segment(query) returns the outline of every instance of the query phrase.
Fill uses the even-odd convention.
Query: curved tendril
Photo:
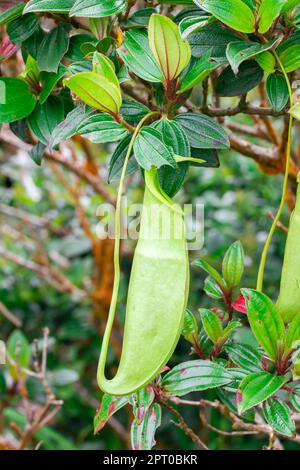
[[[115,220],[115,234],[114,257],[114,277],[113,292],[109,311],[107,324],[105,333],[103,338],[101,356],[103,353],[106,358],[109,343],[110,335],[114,320],[117,304],[120,281],[120,246],[121,224],[121,205],[124,183],[127,167],[133,147],[136,138],[144,123],[153,116],[160,114],[159,112],[154,111],[149,113],[141,119],[134,131],[127,150],[121,174],[116,203]],[[102,371],[104,374],[105,361],[103,361]]]
[[[272,238],[277,226],[277,224],[279,221],[284,207],[286,198],[290,164],[291,156],[292,134],[293,118],[291,114],[289,117],[289,122],[288,137],[286,153],[286,163],[283,183],[282,188],[282,194],[280,204],[276,215],[274,219],[266,241],[264,247],[261,257],[258,273],[256,290],[261,292],[263,289],[263,285],[265,266],[268,252]],[[273,52],[285,78],[287,84],[289,95],[290,106],[294,105],[293,104],[293,100],[292,91],[289,79],[281,61],[280,60],[275,50]]]

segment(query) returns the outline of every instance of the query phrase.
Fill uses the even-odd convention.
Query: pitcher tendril
[[[286,150],[286,161],[284,177],[282,188],[282,194],[280,204],[278,210],[274,219],[262,252],[258,273],[256,291],[263,291],[263,284],[265,267],[268,251],[275,231],[283,210],[285,203],[286,198],[290,164],[291,158],[292,132],[293,120],[293,116],[290,114],[289,119],[288,138]],[[292,90],[290,83],[289,78],[275,50],[273,52],[281,69],[286,81],[289,93],[290,108],[293,104]]]

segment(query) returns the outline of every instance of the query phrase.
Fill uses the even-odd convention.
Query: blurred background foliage
[[[101,395],[96,383],[96,370],[101,341],[101,323],[92,302],[72,293],[59,292],[35,272],[0,256],[0,300],[22,323],[22,330],[31,346],[36,337],[41,341],[43,327],[50,329],[47,369],[47,379],[55,396],[64,403],[51,425],[44,426],[28,444],[31,448],[42,441],[42,449],[123,449],[128,447],[129,408],[122,411],[98,436],[93,436],[93,417]],[[73,199],[67,187],[56,176],[46,161],[39,168],[30,159],[26,151],[0,143],[1,186],[0,215],[1,251],[11,252],[25,259],[38,259],[46,252],[53,263],[79,288],[90,285],[93,274],[93,258],[90,241],[79,224]],[[183,187],[176,199],[182,203],[199,202],[205,205],[205,243],[201,252],[191,252],[191,259],[202,256],[216,268],[220,268],[222,257],[230,244],[238,239],[242,241],[246,257],[246,268],[242,283],[246,287],[255,287],[258,262],[271,220],[267,213],[276,209],[280,198],[281,177],[263,174],[254,161],[231,151],[220,154],[220,168],[192,168]],[[24,425],[24,412],[19,394],[15,389],[7,366],[0,366],[0,435],[8,437],[13,443],[15,432],[10,425],[16,422],[20,428]],[[262,448],[264,438],[248,436],[222,436],[201,427],[196,410],[185,407],[183,414],[195,432],[210,433],[206,438],[211,449],[251,449]],[[285,235],[281,230],[277,230],[270,252],[265,279],[265,291],[274,298],[278,290]],[[195,448],[182,431],[170,423],[172,416],[164,412],[162,425],[157,435],[158,449],[191,449]],[[192,268],[192,277],[189,306],[195,313],[200,306],[216,307],[202,291],[205,274]],[[93,232],[97,225],[96,210],[102,199],[94,194],[85,183],[77,181],[82,190],[81,201]],[[122,259],[123,273],[120,308],[124,313],[127,282],[129,278],[133,244],[125,242]],[[45,392],[39,381],[29,377],[25,383],[32,408],[42,406]],[[107,165],[112,148],[105,146],[93,146],[92,150],[105,182],[107,172]],[[127,193],[130,202],[140,202],[143,188],[141,176],[136,176],[130,182]],[[16,208],[48,222],[37,224],[6,214],[3,206]],[[172,359],[172,365],[188,359],[189,345],[182,339]],[[0,338],[6,341],[16,328],[0,313]],[[211,423],[225,430],[229,428],[225,418],[213,410]],[[111,194],[115,195],[116,185],[106,186]],[[246,338],[248,331],[246,326],[242,333]],[[287,209],[283,222],[288,223]],[[247,122],[248,118],[239,118],[239,122]],[[110,361],[116,360],[111,350]],[[80,157],[80,148],[74,145]]]

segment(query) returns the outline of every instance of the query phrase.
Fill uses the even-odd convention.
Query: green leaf
[[[253,42],[241,41],[236,41],[228,44],[226,51],[226,55],[229,63],[235,75],[238,73],[239,67],[243,62],[258,55],[259,54],[272,48],[276,44],[276,39],[266,44],[262,44]]]
[[[60,65],[57,73],[42,73],[41,76],[42,86],[42,90],[39,97],[40,104],[43,104],[48,98],[52,92],[57,83],[60,81],[67,72],[67,68],[62,65]]]
[[[169,165],[175,168],[176,164],[173,154],[170,148],[163,143],[161,133],[155,129],[149,126],[144,126],[138,135],[134,143],[134,154],[137,161],[141,167],[145,169],[149,169],[153,166],[159,168],[164,165]]]
[[[218,0],[193,0],[199,7],[212,14],[218,19],[225,24],[230,27],[238,31],[245,33],[253,33],[255,30],[255,18],[253,13],[249,7],[241,0],[226,0],[226,2]]]
[[[47,146],[49,142],[52,133],[55,127],[63,120],[64,116],[63,102],[59,97],[52,96],[42,105],[38,104],[32,114],[28,118],[28,123],[31,130],[41,143]]]
[[[165,165],[160,168],[158,172],[160,184],[165,193],[169,195],[169,197],[174,197],[181,188],[182,187],[189,167],[189,162],[182,162],[178,163],[176,169]],[[177,161],[176,155],[175,160]]]
[[[280,55],[280,59],[285,70],[288,73],[295,71],[296,69],[300,67],[300,45],[298,44],[294,44],[283,51]]]
[[[147,412],[155,399],[155,394],[153,389],[151,385],[150,385],[137,391],[130,396],[130,403],[133,408],[133,413],[137,424],[141,424],[145,417]]]
[[[98,52],[93,53],[93,72],[94,72],[107,79],[112,83],[118,87],[119,86],[119,82],[116,75],[115,71],[115,67],[112,61],[107,57],[105,55]]]
[[[235,394],[235,398],[236,400],[236,396],[240,383],[248,376],[248,372],[242,369],[234,367],[235,368],[229,368],[229,366],[226,370],[233,376],[233,381],[229,384],[225,385],[223,388],[224,391]]]
[[[285,4],[282,8],[282,13],[285,13],[289,11],[289,10],[294,8],[299,2],[299,0],[286,0]]]
[[[216,391],[219,399],[226,405],[229,410],[236,414],[238,413],[236,403],[236,392],[232,393],[225,390],[221,388],[220,388]],[[255,416],[255,411],[256,410],[252,409],[247,411],[243,414],[243,420],[250,422],[254,422]]]
[[[150,17],[153,13],[157,13],[156,12],[155,8],[149,7],[148,8],[144,8],[134,11],[132,15],[126,20],[121,23],[123,27],[127,28],[142,27],[147,27],[149,22]]]
[[[84,60],[86,54],[81,50],[84,48],[85,44],[92,44],[96,45],[98,41],[97,40],[97,39],[87,34],[76,34],[70,37],[70,41],[69,48],[65,56],[65,58],[70,59],[68,60],[79,62],[83,60]]]
[[[278,72],[269,75],[266,81],[266,90],[267,96],[273,109],[277,112],[281,111],[286,105],[289,99],[289,93],[287,84],[284,75]]]
[[[24,13],[33,12],[42,12],[63,13],[68,13],[74,4],[76,0],[31,0],[25,5]]]
[[[189,113],[178,114],[175,118],[176,122],[180,124],[188,138],[191,146],[197,148],[203,148],[224,149],[229,148],[229,140],[225,131],[218,123],[208,116],[198,113],[187,112]]]
[[[298,387],[297,387],[293,389],[293,390],[288,396],[291,404],[297,412],[300,412],[300,388]]]
[[[222,337],[221,339],[223,344],[227,341],[236,329],[242,326],[240,322],[241,321],[236,320],[228,323],[228,325],[224,328],[224,332]]]
[[[207,360],[195,360],[182,363],[176,366],[163,377],[162,386],[170,393],[177,396],[182,396],[194,391],[201,391],[226,385],[233,381],[234,377],[224,368],[220,365]]]
[[[258,24],[258,29],[259,33],[263,34],[267,32],[270,28],[273,22],[280,14],[282,8],[286,2],[286,0],[262,0],[258,10],[259,21]]]
[[[185,314],[184,323],[181,334],[182,334],[187,341],[189,341],[194,342],[198,335],[198,326],[197,321],[193,313],[190,309],[187,308]]]
[[[179,89],[177,93],[184,93],[203,81],[207,76],[209,76],[211,71],[219,67],[220,63],[210,57],[211,55],[211,51],[208,51],[202,58],[192,61],[189,69],[185,75],[182,81]]]
[[[136,30],[132,30],[125,33],[125,38],[121,47],[117,51],[119,55],[129,69],[139,77],[147,81],[154,82],[163,82],[163,75],[155,59],[149,46],[147,31],[143,29],[138,29]]]
[[[25,6],[25,2],[22,2],[22,3],[14,5],[0,13],[0,26],[4,25],[9,23],[17,18],[22,15],[23,10]]]
[[[45,151],[47,147],[43,143],[39,142],[37,144],[33,146],[29,153],[29,155],[34,162],[39,166],[41,165],[42,159],[44,155]]]
[[[31,94],[29,86],[26,82],[18,78],[4,77],[0,77],[0,123],[7,123],[19,120],[29,115],[35,107],[36,103],[36,98]]]
[[[28,131],[27,122],[25,118],[11,123],[10,124],[9,126],[12,132],[20,139],[27,143],[30,143],[31,141],[28,135]]]
[[[191,166],[196,166],[209,167],[218,168],[220,165],[220,163],[217,150],[211,149],[199,149],[191,147],[191,156],[194,158],[200,158],[205,161],[204,162],[200,164],[195,163],[191,163]]]
[[[31,355],[30,351],[30,347],[29,343],[27,339],[24,335],[21,330],[15,330],[9,337],[7,343],[7,353],[13,360],[17,362],[20,367],[24,368],[28,367],[30,360]]]
[[[78,134],[82,135],[93,142],[98,143],[114,142],[123,139],[129,132],[120,124],[113,119],[111,115],[107,114],[97,114],[91,116],[80,125],[77,130]]]
[[[223,298],[223,293],[217,282],[214,280],[212,276],[208,276],[205,280],[204,282],[204,286],[203,288],[206,294],[210,297],[216,300],[219,300]]]
[[[179,5],[186,5],[193,4],[193,0],[158,0],[158,4],[162,4]]]
[[[239,390],[237,394],[237,399],[238,411],[240,415],[247,410],[261,403],[267,399],[279,390],[285,383],[285,377],[273,375],[268,372],[263,371],[261,372],[251,374],[244,378],[240,384]]]
[[[79,60],[81,61],[74,62],[68,66],[68,72],[72,74],[73,75],[75,75],[82,72],[87,72],[92,71],[92,67],[91,63],[85,60]]]
[[[266,421],[272,428],[276,433],[281,434],[285,436],[292,436],[295,432],[295,424],[291,417],[291,411],[287,404],[280,400],[276,398],[270,398],[264,402],[263,407],[263,413]]]
[[[149,112],[149,108],[148,108],[144,105],[136,101],[130,100],[123,100],[122,105],[120,111],[121,114],[127,122],[132,123],[137,123]]]
[[[246,93],[258,85],[262,81],[263,77],[263,71],[260,67],[255,61],[251,60],[249,61],[243,62],[239,68],[239,72],[236,76],[229,65],[219,76],[216,83],[216,92],[218,96],[224,96],[229,97],[234,96],[238,96]]]
[[[125,159],[129,143],[131,139],[131,135],[128,135],[119,143],[114,152],[110,160],[108,174],[108,181],[109,183],[114,180],[118,180],[120,178]],[[127,166],[126,172],[126,176],[127,176],[135,172],[139,169],[139,165],[132,154]]]
[[[126,0],[101,0],[101,2],[98,0],[77,0],[72,8],[70,12],[70,16],[77,16],[93,18],[98,18],[110,16],[114,14],[118,14],[126,8],[127,4]]]
[[[240,41],[240,39],[232,30],[223,27],[218,23],[206,27],[197,32],[190,35],[189,40],[193,56],[198,58],[210,50],[212,51],[211,56],[220,60],[226,60],[226,48],[228,44],[234,41]]]
[[[178,27],[171,19],[165,16],[157,14],[153,14],[150,19],[148,32],[150,48],[156,59],[167,83],[175,79],[189,63],[191,56],[191,50],[188,41],[182,39],[179,32]]]
[[[35,32],[35,33],[22,43],[22,47],[26,53],[27,53],[31,56],[36,60],[39,47],[45,36],[45,34],[41,27],[39,26]]]
[[[196,32],[208,25],[211,21],[211,16],[207,15],[201,15],[200,17],[198,16],[189,16],[181,20],[179,24],[179,29],[182,39],[186,39],[191,33]]]
[[[127,396],[118,397],[106,394],[104,394],[102,398],[101,403],[96,413],[94,420],[94,435],[101,431],[113,414],[119,410],[128,403],[129,400]]]
[[[39,26],[39,22],[37,16],[33,14],[29,14],[24,16],[19,17],[8,24],[7,28],[7,32],[11,41],[16,44],[20,44],[30,37],[38,30]]]
[[[167,119],[161,119],[150,126],[161,132],[162,137],[164,144],[172,149],[175,155],[179,155],[185,157],[189,157],[191,152],[189,142],[185,133],[176,121]],[[184,158],[182,163],[180,163],[174,168],[164,165],[158,170],[159,180],[162,188],[171,198],[178,192],[182,185],[189,167],[189,162],[184,162]]]
[[[257,55],[255,59],[256,61],[259,65],[264,71],[269,73],[272,74],[275,72],[276,60],[274,56],[271,52],[267,51],[266,51]]]
[[[118,80],[120,84],[123,83],[130,81],[131,81],[131,78],[129,74],[127,66],[124,63],[120,68],[117,74]]]
[[[155,433],[157,429],[161,424],[161,408],[159,404],[154,403],[147,411],[141,423],[138,423],[135,419],[133,422],[131,428],[131,442],[133,450],[150,450],[156,445],[155,438]]]
[[[285,348],[286,351],[289,351],[298,347],[300,343],[300,312],[299,314],[295,316],[290,324],[286,335]]]
[[[241,241],[237,241],[231,245],[227,251],[223,259],[222,268],[222,273],[227,285],[229,289],[233,289],[233,288],[238,286],[241,280],[244,270],[244,253],[243,248],[240,242]]]
[[[275,306],[267,296],[260,292],[250,289],[242,289],[242,293],[246,301],[248,317],[249,322],[254,335],[271,359],[276,360],[279,351],[282,347],[285,340],[285,327],[282,319]]]
[[[251,346],[246,344],[240,343],[236,343],[232,344],[226,345],[226,350],[229,355],[230,360],[235,364],[240,367],[250,372],[256,372],[261,371],[263,362],[263,358],[259,351]]]
[[[78,128],[81,124],[91,113],[91,111],[87,111],[85,105],[81,105],[74,108],[71,112],[67,114],[66,119],[56,126],[52,133],[51,140],[49,144],[50,148],[56,147],[61,141],[68,139],[77,133]]]
[[[25,69],[20,76],[20,78],[22,78],[30,84],[36,85],[38,86],[40,81],[40,77],[41,73],[38,67],[36,60],[29,55],[28,54],[27,59],[25,65]]]
[[[181,126],[174,120],[170,120],[166,118],[163,118],[150,126],[154,128],[161,132],[163,136],[163,140],[166,145],[171,147],[176,155],[180,155],[184,157],[190,157],[190,145],[187,137]]]
[[[299,121],[300,121],[300,103],[296,102],[298,103],[296,103],[291,107],[290,111],[289,111],[292,116]]]
[[[28,368],[30,361],[31,356],[29,343],[27,339],[24,335],[21,330],[15,330],[9,337],[7,343],[7,353],[10,358],[17,364],[17,367],[24,368]],[[18,379],[17,368],[13,365],[10,366],[10,371],[14,379]]]
[[[37,58],[38,65],[40,70],[50,72],[57,72],[61,60],[67,51],[69,46],[69,39],[70,25],[66,25],[62,26],[59,26],[51,30],[51,32],[45,36],[39,48]]]
[[[98,74],[94,72],[82,72],[64,80],[64,84],[74,92],[82,101],[88,105],[101,111],[117,114],[119,111],[122,101],[120,88],[115,85],[103,76],[100,81]]]
[[[217,270],[204,260],[202,259],[198,259],[194,261],[193,260],[193,265],[199,267],[210,275],[211,275],[214,280],[216,281],[219,286],[224,287],[224,281],[222,277],[217,271]]]
[[[280,55],[285,51],[295,44],[299,44],[300,36],[300,32],[298,29],[297,31],[288,36],[288,38],[282,41],[279,45],[277,49],[277,53]]]
[[[203,327],[207,335],[215,345],[219,340],[223,335],[223,329],[222,324],[220,320],[216,314],[207,309],[201,308],[203,309],[199,309],[200,314]]]

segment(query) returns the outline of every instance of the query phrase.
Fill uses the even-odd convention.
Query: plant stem
[[[288,181],[291,156],[292,134],[293,118],[290,114],[289,118],[288,137],[286,153],[286,160],[285,171],[282,189],[282,193],[281,200],[276,216],[275,216],[264,247],[261,258],[258,273],[256,290],[261,292],[263,289],[263,285],[265,266],[268,252],[273,235],[275,231],[283,210],[285,203]],[[293,100],[292,91],[288,76],[275,50],[274,54],[285,78],[288,88],[289,93],[290,105],[291,107],[293,104]]]

